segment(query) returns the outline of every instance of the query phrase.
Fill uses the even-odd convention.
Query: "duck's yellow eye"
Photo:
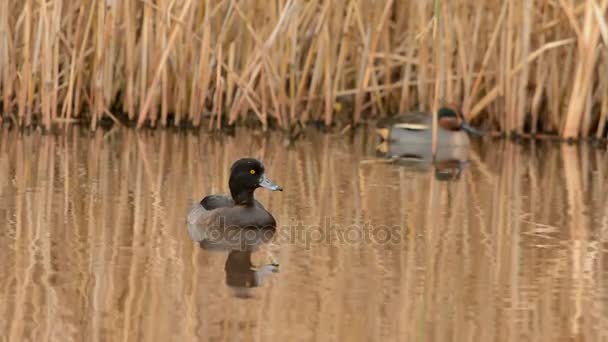
[[[251,173],[249,174],[253,174],[252,175],[256,173],[257,172],[253,169],[252,168],[249,172]]]

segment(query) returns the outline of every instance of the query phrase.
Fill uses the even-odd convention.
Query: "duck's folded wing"
[[[399,115],[395,117],[395,122],[393,127],[406,130],[421,131],[428,130],[432,128],[429,124],[432,124],[432,116],[426,113],[416,112]]]
[[[420,125],[424,125],[428,126],[430,115],[426,113],[418,112],[409,112],[395,115],[387,118],[383,118],[377,121],[377,128],[390,128],[394,126],[403,124],[410,125],[413,127],[419,127]]]
[[[222,207],[230,207],[234,206],[234,202],[232,198],[228,196],[220,195],[209,195],[204,198],[200,203],[205,209],[210,210],[216,209]]]
[[[425,131],[430,129],[429,125],[425,124],[411,123],[398,123],[400,124],[395,124],[394,127],[397,128],[405,130],[420,131]]]
[[[187,217],[187,226],[188,232],[191,238],[195,241],[200,241],[204,240],[208,238],[208,233],[213,226],[219,224],[217,217],[217,210],[208,210],[200,204],[198,203],[191,207]]]
[[[202,199],[200,203],[204,208],[208,210],[212,210],[224,207],[232,207],[235,205],[234,201],[230,196],[220,195],[209,195]],[[254,200],[254,202],[259,208],[266,209],[258,200]]]

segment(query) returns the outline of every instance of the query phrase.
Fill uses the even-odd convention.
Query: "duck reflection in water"
[[[279,265],[268,248],[274,238],[277,230],[273,228],[256,229],[246,228],[230,227],[225,229],[220,229],[209,231],[208,237],[200,241],[199,244],[202,249],[210,251],[228,251],[228,255],[225,263],[226,283],[233,291],[236,297],[245,298],[250,298],[254,296],[253,289],[262,285],[264,278],[273,273],[279,273]],[[252,259],[253,255],[257,253],[270,262],[264,262],[256,266]]]

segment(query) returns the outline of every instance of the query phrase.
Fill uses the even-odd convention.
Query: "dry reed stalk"
[[[519,17],[519,13],[516,14],[516,7],[519,2],[512,0],[507,0],[507,16],[505,29],[502,33],[502,50],[500,70],[501,74],[500,81],[500,85],[501,93],[504,97],[504,104],[505,110],[502,115],[501,119],[505,127],[505,131],[510,132],[514,130],[514,106],[516,93],[514,91],[517,87],[517,82],[512,82],[507,78],[508,71],[512,69],[514,63],[513,61],[516,50],[519,45],[516,40],[520,37],[516,33],[518,23],[516,22]]]
[[[167,47],[167,29],[169,22],[168,18],[171,13],[169,6],[169,2],[166,0],[159,0],[159,9],[157,12],[157,23],[160,27],[157,36],[157,43],[159,47],[157,51],[164,51]],[[161,124],[164,128],[167,124],[167,120],[169,108],[168,99],[169,94],[168,73],[167,68],[162,68],[160,84],[161,92],[161,111],[160,115],[161,119]],[[155,122],[155,119],[151,120]]]
[[[40,100],[42,120],[42,124],[46,129],[50,128],[51,121],[50,114],[51,109],[50,106],[51,78],[51,74],[53,62],[51,51],[51,21],[54,19],[49,15],[47,6],[44,4],[40,7],[39,32],[37,41],[41,41],[40,66],[41,79]],[[39,46],[37,42],[36,47]]]
[[[332,77],[331,73],[333,61],[333,51],[330,41],[330,34],[328,25],[326,21],[321,34],[322,36],[322,41],[324,56],[324,65],[323,86],[322,88],[325,95],[324,98],[324,123],[328,126],[332,124],[332,117],[334,105],[334,95],[332,84]]]
[[[23,11],[20,15],[22,23],[21,43],[23,47],[21,53],[21,67],[18,73],[20,75],[19,82],[19,86],[16,91],[17,95],[17,99],[18,119],[19,125],[29,126],[31,122],[31,101],[33,90],[31,84],[32,75],[31,48],[31,25],[32,21],[31,17],[32,7],[32,0],[26,0]]]
[[[233,41],[229,47],[229,52],[227,68],[227,85],[226,102],[226,106],[230,107],[232,105],[235,86],[235,83],[232,77],[229,76],[229,74],[234,72],[235,66],[236,45]]]
[[[526,106],[528,102],[528,88],[530,68],[529,63],[525,63],[518,82],[519,91],[517,101],[517,108],[514,114],[516,118],[516,123],[515,128],[518,133],[522,133],[524,128],[524,123],[526,111]],[[521,9],[522,10],[523,24],[521,32],[521,44],[520,59],[523,61],[527,59],[530,52],[530,35],[532,22],[533,8],[533,0],[524,0]]]
[[[9,1],[3,1],[0,5],[0,87],[3,91],[1,97],[3,103],[2,110],[2,115],[0,118],[0,125],[2,122],[2,116],[9,115],[12,111],[11,99],[11,95],[13,91],[14,82],[12,72],[14,60],[12,54],[14,50],[12,46],[12,37],[13,35],[9,15]]]
[[[198,75],[192,78],[192,91],[190,99],[189,117],[194,126],[199,126],[200,114],[204,109],[205,102],[207,95],[211,71],[208,70],[208,66],[211,54],[210,43],[211,45],[211,35],[210,26],[211,24],[208,11],[204,11],[205,18],[203,24],[203,39],[200,47],[199,56],[199,60],[197,65]]]
[[[562,136],[568,138],[575,138],[581,133],[588,134],[588,131],[580,132],[581,124],[581,118],[583,117],[585,108],[587,104],[586,100],[592,90],[591,85],[593,73],[597,57],[597,44],[600,32],[600,26],[595,18],[594,10],[595,0],[586,0],[586,4],[582,30],[578,28],[576,21],[571,22],[577,33],[578,43],[578,59],[576,63],[576,68],[571,96],[565,118],[564,125],[561,132]],[[608,1],[604,0],[600,4],[601,13],[605,12]],[[572,12],[566,7],[566,12]]]
[[[434,159],[437,151],[438,113],[441,99],[444,98],[445,92],[444,72],[446,72],[444,48],[446,49],[444,25],[442,11],[442,7],[441,0],[435,0],[434,4],[433,31],[433,38],[436,47],[435,52],[436,65],[439,67],[435,70],[435,85],[432,108],[432,153]]]
[[[224,92],[224,85],[223,80],[221,77],[221,72],[222,68],[220,63],[217,63],[216,68],[216,82],[214,101],[214,108],[211,113],[212,117],[209,123],[209,127],[210,131],[213,128],[219,129],[221,125],[221,121],[223,108],[222,107],[223,101],[222,96]],[[221,48],[218,47],[218,59],[221,60],[222,55]],[[212,126],[214,122],[215,119],[215,126]]]
[[[90,94],[91,100],[90,106],[91,116],[92,116],[90,126],[91,130],[95,130],[97,125],[97,121],[102,117],[104,105],[103,90],[104,85],[103,72],[106,62],[106,42],[105,38],[106,22],[106,4],[102,1],[97,2],[95,17],[96,17],[96,22],[94,34],[95,44],[95,50]]]
[[[136,27],[134,27],[135,19],[133,2],[124,2],[123,6],[124,34],[123,38],[124,38],[123,48],[124,54],[124,78],[125,80],[123,102],[122,107],[123,111],[127,113],[129,119],[133,120],[135,116],[135,62],[135,53],[134,49],[135,45],[135,39]]]
[[[603,98],[600,111],[601,112],[598,126],[595,134],[596,138],[600,138],[603,136],[606,126],[606,122],[608,119],[608,99]],[[603,57],[603,62],[599,69],[600,73],[604,73],[608,72],[608,53],[604,52]],[[600,86],[600,93],[604,93],[608,92],[608,82],[604,79],[602,79],[602,83]]]

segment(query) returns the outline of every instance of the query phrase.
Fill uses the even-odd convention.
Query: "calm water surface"
[[[456,180],[442,181],[433,172],[376,161],[376,139],[364,132],[340,136],[315,133],[289,147],[280,135],[239,130],[234,137],[198,136],[169,132],[137,133],[129,130],[91,133],[74,129],[69,135],[56,137],[3,131],[0,139],[0,341],[371,341],[608,341],[608,200],[608,157],[605,150],[547,143],[521,146],[501,141],[489,141],[470,150],[470,163]],[[258,190],[257,196],[275,216],[280,224],[277,233],[233,234],[201,248],[188,238],[184,221],[189,205],[206,194],[227,192],[228,169],[235,159],[248,155],[264,159],[269,177],[286,189],[281,194]]]

